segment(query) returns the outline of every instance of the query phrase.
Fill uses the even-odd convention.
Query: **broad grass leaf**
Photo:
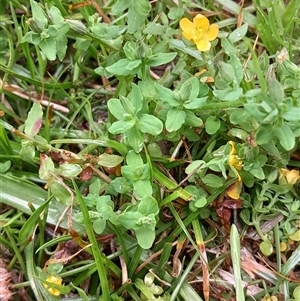
[[[36,225],[41,218],[41,216],[42,212],[46,209],[50,202],[52,198],[53,197],[51,197],[38,207],[26,221],[23,225],[20,231],[19,230],[18,243],[21,245],[27,241],[34,233]]]

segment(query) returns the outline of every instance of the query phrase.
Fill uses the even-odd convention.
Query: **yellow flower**
[[[49,275],[46,280],[46,282],[51,283],[57,285],[61,285],[62,283],[62,279],[61,277],[57,277],[52,275]],[[60,296],[60,291],[57,289],[53,287],[50,287],[48,288],[48,284],[44,283],[43,282],[43,286],[48,289],[49,293],[55,296]]]
[[[282,168],[280,171],[279,181],[295,185],[300,178],[300,174],[299,170],[294,170],[296,169],[290,170]],[[284,180],[284,181],[281,180],[285,179]]]
[[[231,166],[235,169],[239,171],[242,170],[243,163],[237,155],[234,143],[235,142],[229,141],[231,148],[229,156],[229,162],[230,166]]]
[[[186,18],[183,18],[180,22],[180,26],[182,30],[182,34],[186,39],[195,43],[199,51],[206,51],[210,50],[211,44],[210,42],[216,39],[219,32],[218,25],[214,24],[210,25],[208,20],[204,15],[198,14],[193,18],[193,22]]]
[[[237,155],[234,142],[230,141],[229,142],[231,148],[229,156],[229,164],[232,168],[233,172],[237,175],[238,180],[231,185],[227,190],[226,192],[229,197],[233,199],[239,199],[242,188],[242,180],[240,174],[238,172],[242,170],[243,164],[239,157]]]

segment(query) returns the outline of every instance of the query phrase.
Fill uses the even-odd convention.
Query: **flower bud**
[[[40,20],[33,18],[29,18],[26,22],[28,26],[29,26],[31,30],[37,33],[41,33],[45,28],[43,22],[40,21]]]
[[[88,31],[86,27],[81,21],[77,20],[69,19],[64,20],[69,24],[71,30],[72,30],[76,33],[83,35],[87,33]]]

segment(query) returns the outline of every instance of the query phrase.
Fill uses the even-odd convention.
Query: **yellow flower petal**
[[[204,38],[208,40],[208,41],[212,41],[216,39],[218,35],[219,31],[218,25],[216,24],[212,24],[209,28],[209,29],[205,35],[204,34]]]
[[[239,181],[234,182],[232,185],[228,187],[226,192],[229,197],[236,200],[240,198],[240,194],[242,189],[242,181],[238,180]]]
[[[200,51],[206,51],[210,50],[211,46],[211,43],[206,40],[202,39],[203,40],[199,40],[195,41],[197,48]]]
[[[46,280],[46,282],[51,283],[58,285],[61,285],[62,283],[62,279],[61,277],[57,277],[52,275],[49,275]],[[46,288],[48,288],[49,293],[55,296],[60,296],[60,291],[57,289],[53,287],[49,287],[49,285],[45,283],[43,283],[43,286]]]
[[[180,22],[180,26],[183,32],[184,33],[182,33],[185,38],[189,40],[192,40],[195,34],[195,26],[189,19],[185,18],[183,18]]]
[[[235,142],[229,141],[229,143],[231,147],[229,158],[229,164],[237,170],[239,171],[242,170],[243,164],[242,162],[236,154],[236,151],[234,143]]]
[[[196,15],[193,19],[193,22],[197,29],[201,29],[203,32],[207,32],[209,27],[209,20],[204,16],[200,14]]]
[[[290,170],[282,168],[280,171],[280,175],[279,178],[280,180],[284,179],[287,183],[295,185],[300,178],[300,174],[299,170],[294,170],[296,169]]]
[[[194,35],[189,34],[191,33],[185,32],[183,30],[182,34],[187,40],[192,41],[194,37]]]

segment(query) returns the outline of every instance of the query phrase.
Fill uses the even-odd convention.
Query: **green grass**
[[[300,87],[299,0],[238,2],[228,0],[206,1],[132,1],[116,0],[87,2],[46,0],[40,1],[3,1],[0,10],[0,135],[1,275],[0,292],[2,300],[75,300],[150,301],[287,300],[299,301],[300,207]],[[198,13],[207,17],[211,27],[196,24],[191,22]]]

